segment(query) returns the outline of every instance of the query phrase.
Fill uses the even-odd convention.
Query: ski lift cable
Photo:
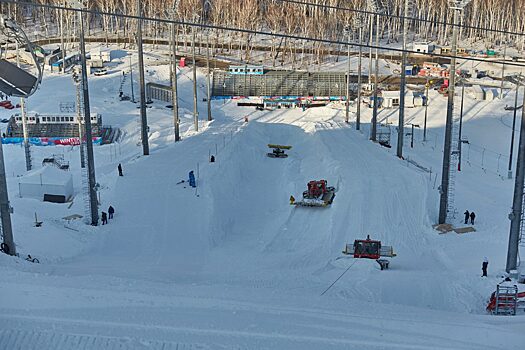
[[[359,47],[375,49],[400,53],[417,54],[434,57],[450,59],[454,58],[468,61],[472,61],[496,64],[525,68],[525,64],[502,60],[490,60],[479,58],[445,54],[440,54],[434,53],[430,54],[426,54],[409,50],[404,50],[401,48],[390,47],[363,43],[361,44],[355,42],[336,40],[307,37],[303,36],[249,29],[192,22],[176,19],[154,18],[150,17],[108,12],[89,9],[76,9],[59,5],[43,4],[31,3],[26,1],[6,0],[0,0],[0,3],[10,3],[23,6],[44,8],[74,12],[81,12],[88,14],[102,16],[111,16],[130,19],[156,22],[160,23],[181,25],[206,29],[212,29],[259,35],[263,35],[298,40],[302,40],[320,43],[340,45],[349,45]]]

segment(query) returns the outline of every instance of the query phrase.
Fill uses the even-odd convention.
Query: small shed
[[[469,92],[475,100],[484,100],[485,98],[485,93],[481,86],[477,85],[473,85],[469,90]]]
[[[434,52],[435,48],[434,44],[423,42],[415,42],[413,46],[413,51],[417,52],[418,53],[430,53]]]
[[[24,176],[19,178],[19,196],[25,198],[33,198],[41,200],[45,200],[62,203],[69,201],[74,196],[73,181],[71,173],[49,166],[44,166],[41,168],[30,172]]]
[[[400,90],[394,91],[383,91],[382,94],[383,104],[382,102],[382,107],[387,108],[391,108],[396,107],[400,105]],[[418,106],[423,106],[423,98],[418,94],[411,91],[406,91],[405,96],[405,108],[412,108]]]

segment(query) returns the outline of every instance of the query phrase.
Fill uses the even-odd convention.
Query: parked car
[[[107,70],[104,68],[100,69],[99,69],[94,72],[94,75],[97,76],[102,76],[107,74]]]

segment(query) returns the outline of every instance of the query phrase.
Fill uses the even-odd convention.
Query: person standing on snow
[[[104,225],[108,223],[107,214],[104,212],[103,211],[101,216],[102,224],[103,225]]]
[[[112,219],[113,217],[114,212],[114,208],[111,206],[110,205],[108,209],[109,219]]]
[[[482,263],[482,277],[487,277],[488,260],[487,256],[486,258],[485,256]]]
[[[476,216],[474,212],[471,212],[470,214],[471,224],[474,225],[475,216]]]
[[[122,167],[120,163],[119,162],[118,167],[119,176],[123,176]]]
[[[194,173],[195,172],[191,171],[189,173],[189,185],[192,187],[196,187],[196,185]]]
[[[464,224],[468,224],[469,219],[470,215],[469,211],[467,209],[464,213],[465,217],[464,222]]]

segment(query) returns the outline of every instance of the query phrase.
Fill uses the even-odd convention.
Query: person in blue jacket
[[[192,187],[196,187],[194,172],[192,171],[190,171],[189,174],[189,185]]]

